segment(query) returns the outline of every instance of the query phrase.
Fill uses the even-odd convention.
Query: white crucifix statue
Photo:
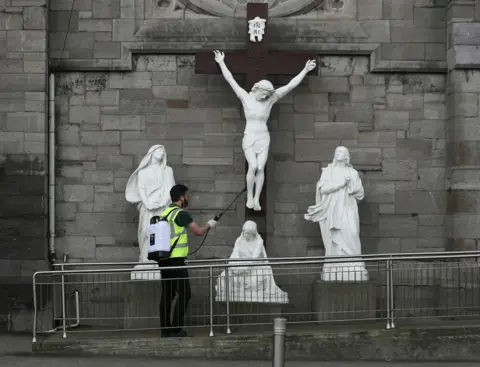
[[[263,38],[265,31],[266,20],[257,16],[256,17],[248,21],[248,33],[250,36],[250,41],[253,42],[261,42]]]
[[[244,135],[242,142],[242,146],[248,165],[248,169],[246,178],[247,194],[247,198],[246,207],[257,211],[261,211],[260,200],[260,194],[262,190],[265,178],[264,173],[264,169],[267,162],[270,144],[270,134],[267,126],[267,122],[273,105],[299,85],[306,75],[317,66],[314,60],[308,60],[300,73],[296,76],[286,85],[276,89],[273,87],[272,83],[267,80],[261,80],[254,84],[252,88],[249,92],[239,86],[228,69],[224,61],[225,55],[219,51],[214,51],[215,60],[219,65],[225,79],[241,102],[246,120]]]
[[[268,3],[247,2],[246,28],[245,33],[246,49],[227,52],[215,52],[215,58],[210,51],[195,53],[195,72],[199,74],[215,74],[222,73],[228,83],[241,102],[246,122],[242,146],[248,166],[246,175],[247,193],[245,220],[252,220],[257,223],[260,235],[266,240],[266,199],[267,195],[265,171],[270,145],[270,135],[267,124],[271,109],[275,103],[299,85],[305,76],[316,68],[317,51],[309,52],[269,52],[268,47],[269,36],[268,21]],[[262,42],[252,42],[250,30],[253,22],[257,17],[263,20]],[[290,75],[294,78],[288,84],[275,89],[267,79],[267,75]],[[245,80],[243,86],[238,85],[232,75],[245,74]]]

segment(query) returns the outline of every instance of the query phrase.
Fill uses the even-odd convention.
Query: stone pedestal
[[[154,263],[150,264],[145,264],[137,265],[134,267],[134,271],[131,272],[131,280],[157,280],[157,281],[161,280],[161,272],[158,268],[158,264],[157,263]],[[148,270],[148,269],[152,269],[153,270]]]
[[[249,302],[229,302],[230,325],[235,325],[232,329],[238,329],[243,325],[255,323],[264,323],[271,324],[274,318],[281,317],[282,315],[282,304],[261,303]],[[226,312],[226,302],[218,302],[219,307],[218,314],[219,314],[218,321],[221,325],[226,325],[227,321]]]
[[[327,282],[318,280],[313,283],[313,299],[312,301],[313,311],[315,315],[314,319],[318,321],[326,321],[370,319],[376,318],[376,287],[374,283],[370,282]]]
[[[159,312],[159,307],[161,296],[161,281],[150,281],[139,280],[135,281],[132,281],[126,284],[125,289],[124,316],[124,329],[147,328],[156,328],[160,327]]]

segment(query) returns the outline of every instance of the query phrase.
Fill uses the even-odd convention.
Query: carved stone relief
[[[246,15],[246,5],[249,0],[145,0],[145,19],[180,18],[196,18],[211,17],[244,18]],[[357,10],[357,0],[265,0],[269,5],[269,17],[273,18],[294,17],[298,19],[355,19]],[[265,2],[261,0],[256,0],[259,2]]]

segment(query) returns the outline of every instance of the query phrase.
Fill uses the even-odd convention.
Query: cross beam
[[[297,75],[305,66],[306,61],[317,57],[317,53],[309,53],[273,52],[269,53],[268,48],[268,38],[269,34],[268,19],[268,3],[249,3],[247,5],[246,29],[249,29],[248,21],[257,17],[267,20],[262,41],[258,42],[251,42],[247,32],[246,33],[247,50],[239,51],[225,52],[225,61],[232,74],[246,74],[246,79],[244,87],[248,92],[255,83],[267,77],[267,75]],[[260,234],[266,245],[266,198],[267,178],[265,180],[260,198],[260,203],[262,210],[257,212],[246,208],[245,220],[252,220],[256,222]],[[195,53],[195,72],[198,74],[220,74],[221,71],[213,56],[213,51],[208,52]]]

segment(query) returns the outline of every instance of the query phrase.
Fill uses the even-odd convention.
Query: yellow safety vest
[[[169,258],[184,258],[188,256],[189,251],[187,229],[188,228],[179,226],[175,223],[175,219],[179,213],[182,209],[178,207],[174,206],[172,207],[168,207],[161,213],[161,217],[166,217],[168,216],[167,220],[170,226],[171,235],[170,238],[170,246],[171,248],[176,241],[176,245]]]

